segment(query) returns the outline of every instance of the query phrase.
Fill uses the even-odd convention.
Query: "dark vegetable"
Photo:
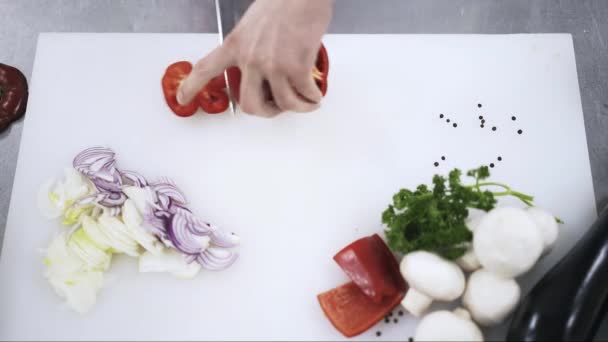
[[[515,312],[507,337],[507,341],[571,341],[575,340],[584,341],[591,340],[595,334],[604,315],[605,309],[608,304],[608,206],[601,213],[599,218],[584,236],[566,256],[545,275],[520,304]]]
[[[13,122],[23,116],[26,110],[28,95],[28,87],[26,78],[19,70],[11,66],[0,63],[0,133]]]

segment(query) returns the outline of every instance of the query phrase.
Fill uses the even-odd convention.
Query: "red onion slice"
[[[120,171],[120,173],[122,177],[124,183],[128,185],[136,186],[141,188],[147,186],[148,184],[147,180],[141,175],[139,173],[132,171]]]
[[[144,213],[144,223],[145,223],[144,227],[153,234],[157,236],[157,237],[166,236],[166,220],[162,218],[156,217],[152,212]]]
[[[71,205],[71,207],[84,206],[91,204],[95,204],[104,199],[107,195],[107,193],[97,193],[92,195],[84,197],[75,202]]]
[[[223,270],[229,267],[238,259],[238,255],[232,252],[225,250],[211,247],[207,249],[197,257],[197,262],[204,268],[208,270],[215,271]]]
[[[174,214],[172,219],[167,226],[167,235],[175,247],[177,249],[181,252],[187,254],[199,254],[204,250],[206,246],[202,246],[197,236],[191,233],[188,227],[188,222],[186,218],[185,211],[178,209],[178,211]]]
[[[159,201],[162,194],[167,197],[177,204],[186,205],[187,203],[185,196],[177,187],[174,182],[166,178],[164,178],[159,181],[152,184],[153,189],[157,192],[159,196]]]
[[[73,163],[74,168],[82,172],[80,168],[89,169],[91,165],[96,163],[103,159],[105,165],[106,162],[114,160],[115,153],[111,149],[102,147],[93,147],[84,150],[80,153],[74,158]]]
[[[118,207],[123,205],[127,198],[122,192],[108,192],[107,195],[103,199],[99,201],[99,204],[108,207]]]
[[[190,264],[195,261],[197,260],[198,254],[189,254],[185,256],[185,259],[186,263]]]

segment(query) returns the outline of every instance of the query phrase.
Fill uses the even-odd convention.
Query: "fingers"
[[[201,89],[214,77],[224,72],[227,67],[234,64],[232,55],[225,44],[213,50],[213,51],[205,57],[197,62],[194,66],[192,71],[188,77],[183,81],[179,88],[177,95],[177,102],[182,105],[190,103]]]
[[[322,94],[315,82],[313,77],[311,71],[300,73],[297,76],[290,79],[292,86],[298,94],[300,94],[303,98],[312,103],[317,104],[321,102],[322,98]]]
[[[274,117],[282,111],[271,101],[268,101],[264,93],[264,80],[261,74],[257,70],[251,69],[247,69],[243,71],[240,92],[240,108],[245,112],[254,115],[266,117]]]
[[[307,112],[313,111],[319,107],[318,101],[314,103],[299,95],[289,81],[285,75],[277,75],[275,76],[271,76],[268,81],[269,81],[274,101],[277,107],[282,111]]]

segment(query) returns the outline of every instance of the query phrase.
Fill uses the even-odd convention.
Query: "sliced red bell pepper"
[[[385,297],[379,302],[375,302],[362,292],[358,285],[353,282],[348,283],[318,295],[317,297],[321,307],[327,317],[335,328],[347,337],[352,337],[360,334],[367,330],[383,318],[400,303],[404,296],[404,293],[398,294],[391,296]]]
[[[198,110],[198,103],[195,101],[183,106],[178,103],[176,98],[178,89],[181,83],[191,72],[193,67],[191,63],[186,61],[181,61],[172,64],[167,68],[161,82],[164,95],[166,101],[171,110],[177,115],[181,117],[185,117],[192,116]]]
[[[206,87],[202,91],[197,94],[197,99],[198,103],[203,110],[207,113],[212,114],[216,114],[224,112],[228,108],[229,104],[229,98],[225,91],[221,89],[213,89]]]
[[[319,302],[326,316],[339,331],[347,337],[351,337],[362,333],[380,320],[399,304],[407,290],[407,284],[401,275],[397,261],[388,247],[378,235],[374,235],[357,240],[344,248],[334,256],[334,259],[353,281],[324,293],[318,295]]]
[[[360,239],[347,246],[335,255],[334,259],[347,274],[374,303],[381,303],[384,297],[392,297],[396,294],[405,292],[407,288],[406,282],[401,275],[397,261],[392,253],[382,239],[376,234]]]
[[[215,114],[224,112],[229,107],[229,100],[225,91],[226,85],[225,79],[223,74],[215,77],[200,91],[192,102],[183,106],[178,103],[176,95],[181,82],[192,72],[193,65],[186,61],[181,61],[173,64],[168,67],[162,79],[162,86],[166,102],[172,111],[177,115],[183,117],[191,116],[196,113],[199,106],[206,112],[210,114]]]
[[[328,85],[329,60],[328,54],[325,47],[322,43],[317,57],[315,65],[315,69],[313,71],[313,76],[317,85],[321,91],[323,96],[325,96],[327,91]]]
[[[13,122],[23,116],[26,110],[28,95],[28,87],[26,78],[19,70],[11,66],[0,63],[0,133]]]

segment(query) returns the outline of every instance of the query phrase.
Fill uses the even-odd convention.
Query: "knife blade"
[[[217,16],[219,43],[222,44],[226,35],[229,33],[234,25],[234,23],[229,20],[224,20],[225,14],[227,11],[222,9],[220,4],[220,0],[215,0],[216,16]],[[224,71],[224,76],[226,84],[226,87],[229,99],[229,107],[232,114],[236,116],[236,111],[237,105],[230,87],[228,76],[226,71]],[[231,5],[232,1],[228,0],[229,1],[224,0],[223,3]],[[229,25],[226,30],[224,27],[224,24]]]

